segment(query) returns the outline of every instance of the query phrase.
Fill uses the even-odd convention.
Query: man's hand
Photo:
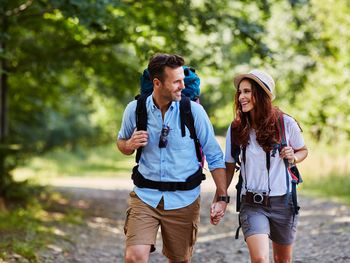
[[[211,206],[210,213],[211,223],[215,225],[219,223],[219,222],[224,215],[226,209],[227,203],[224,201],[217,201],[217,197],[220,196],[227,196],[227,182],[226,173],[224,168],[217,168],[213,170],[212,169],[211,173],[215,183],[216,187],[216,191],[214,197],[214,199]]]
[[[211,224],[216,225],[220,222],[221,218],[224,216],[227,205],[227,203],[223,201],[219,201],[217,202],[213,202],[211,206],[210,213],[210,218]]]
[[[140,147],[146,146],[148,142],[148,132],[142,130],[138,131],[135,129],[130,139],[126,141],[126,147],[131,150],[133,151],[139,148]]]
[[[130,139],[119,139],[117,140],[117,144],[118,148],[123,154],[130,155],[137,149],[140,147],[146,146],[148,142],[148,132],[146,131],[140,130],[142,131],[138,131],[135,129]]]

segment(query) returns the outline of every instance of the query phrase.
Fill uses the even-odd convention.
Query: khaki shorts
[[[200,197],[190,205],[183,208],[171,210],[164,210],[163,200],[162,199],[157,208],[154,208],[146,204],[140,200],[134,191],[130,192],[129,206],[126,212],[126,216],[124,228],[124,232],[126,236],[126,246],[137,245],[150,245],[154,247],[158,230],[161,226],[161,230],[163,245],[163,254],[171,260],[174,261],[184,261],[191,258],[194,246],[197,236],[197,232],[199,220],[200,202]]]

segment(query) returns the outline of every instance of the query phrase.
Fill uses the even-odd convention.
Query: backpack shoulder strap
[[[283,113],[279,115],[278,122],[278,126],[279,132],[281,139],[280,149],[284,148],[283,147],[287,146],[287,142],[285,132],[284,115]],[[284,163],[287,169],[288,165],[289,167],[288,161],[287,159],[284,159]]]
[[[242,162],[244,163],[245,162],[246,154],[246,148],[242,146],[242,154],[240,159],[241,151],[241,147],[233,142],[234,135],[233,134],[233,128],[232,130],[233,122],[231,125],[230,134],[231,142],[230,140],[231,148],[231,155],[235,161],[236,171],[240,170],[240,169],[241,165],[241,159],[242,157]],[[243,182],[243,178],[241,172],[242,171],[240,171],[238,181],[235,187],[237,191],[236,194],[236,211],[239,212],[241,204],[241,200],[240,199],[242,186]],[[236,232],[236,239],[238,238]]]
[[[197,137],[194,124],[194,120],[191,109],[191,103],[190,98],[186,96],[182,96],[180,103],[180,112],[181,132],[183,138],[186,134],[185,126],[189,129],[190,133],[190,136],[194,141],[196,152],[197,158],[199,162],[202,162],[202,158],[201,149],[200,143]]]
[[[278,118],[278,126],[279,134],[281,138],[280,149],[284,148],[283,147],[287,146],[286,136],[285,134],[285,130],[284,117],[282,112]],[[286,168],[289,166],[288,161],[287,159],[284,159],[284,161]]]
[[[280,146],[284,147],[282,146],[287,146],[286,136],[285,133],[285,129],[284,118],[283,114],[280,114],[280,115],[278,119],[279,127],[278,125],[279,129],[279,133],[281,137],[281,143],[282,145]]]
[[[236,169],[238,170],[241,164],[240,157],[241,149],[239,145],[235,144],[234,144],[233,140],[234,134],[233,136],[233,131],[232,127],[233,123],[231,123],[231,130],[230,128],[231,134],[230,133],[231,137],[230,135],[231,140],[230,145],[231,143],[231,155],[233,158],[235,162],[237,168]]]
[[[142,95],[138,96],[137,100],[136,113],[135,111],[136,117],[136,126],[137,130],[147,130],[147,113],[146,102],[148,95]],[[136,163],[139,163],[140,158],[142,150],[142,147],[139,147],[137,150],[135,159]]]
[[[197,136],[196,135],[194,125],[194,121],[191,109],[191,103],[189,98],[185,96],[182,96],[180,103],[180,113],[181,131],[182,137],[184,137],[186,133],[185,127],[186,125],[190,132],[190,136],[192,139]]]
[[[290,187],[289,182],[289,173],[292,179],[292,187],[291,187],[293,206],[294,215],[298,215],[300,207],[298,204],[297,198],[296,185],[300,182],[302,182],[301,176],[296,166],[289,166],[288,160],[284,159],[286,173],[287,189],[287,195],[288,197]],[[279,117],[279,130],[281,138],[281,146],[287,146],[285,131],[284,118],[282,113]],[[288,201],[286,198],[286,202]]]

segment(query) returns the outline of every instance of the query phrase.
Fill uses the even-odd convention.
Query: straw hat
[[[271,100],[275,99],[274,89],[275,91],[275,83],[272,77],[268,74],[262,71],[255,69],[246,74],[241,74],[235,77],[234,80],[234,84],[237,90],[239,85],[239,84],[242,80],[246,78],[254,80],[263,90],[267,93]]]

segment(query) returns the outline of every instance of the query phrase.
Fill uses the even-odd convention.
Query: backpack
[[[184,70],[185,77],[184,81],[185,85],[185,89],[182,90],[182,97],[180,103],[180,115],[181,129],[182,137],[185,137],[186,133],[185,125],[189,129],[190,133],[190,136],[194,141],[195,148],[198,161],[203,168],[205,158],[199,141],[197,137],[194,125],[194,121],[191,109],[191,104],[190,100],[194,101],[199,103],[200,85],[200,79],[193,68],[185,66],[183,66]],[[148,96],[150,96],[153,91],[153,82],[151,81],[148,69],[145,69],[141,77],[141,94],[136,96],[137,101],[136,114],[136,124],[137,130],[147,130],[147,117],[146,100]],[[142,147],[139,147],[137,150],[135,161],[138,163],[142,152]]]
[[[231,127],[231,154],[236,164],[236,171],[240,170],[239,174],[239,178],[237,183],[235,187],[237,191],[236,200],[236,212],[240,212],[241,200],[241,191],[243,182],[243,178],[241,172],[241,166],[242,162],[245,163],[246,159],[246,147],[242,147],[233,144],[232,125]],[[287,190],[286,202],[288,202],[289,192],[289,176],[291,176],[292,188],[292,198],[294,210],[294,215],[297,215],[299,212],[300,206],[298,205],[297,198],[296,186],[300,183],[302,183],[302,179],[298,169],[295,164],[290,166],[287,159],[284,159],[285,169],[286,172]],[[284,123],[283,114],[281,114],[278,119],[278,123],[279,133],[281,136],[281,143],[273,146],[272,153],[273,157],[278,149],[280,151],[283,147],[287,146],[287,143],[285,133],[285,127]],[[270,152],[266,152],[266,166],[269,171],[270,165]],[[239,234],[239,230],[241,226],[241,223],[239,219],[239,226],[236,231],[235,239],[238,239]],[[242,151],[242,157],[240,155]]]
[[[185,85],[185,89],[182,90],[182,94],[189,98],[193,101],[199,102],[200,88],[200,79],[196,73],[194,68],[186,66],[183,66],[184,70],[185,77],[184,81]],[[148,69],[145,69],[142,74],[140,82],[141,90],[141,96],[144,95],[150,95],[153,91],[153,82],[151,81]]]
[[[188,190],[192,189],[200,184],[202,180],[205,180],[205,176],[202,172],[202,166],[203,168],[205,158],[198,138],[195,131],[194,120],[191,109],[191,100],[199,103],[200,85],[200,79],[193,68],[184,66],[184,71],[185,77],[184,81],[185,87],[182,91],[182,96],[180,102],[180,114],[181,134],[184,138],[186,134],[186,126],[190,133],[190,138],[193,139],[198,161],[201,165],[200,169],[185,182],[176,182],[172,183],[156,182],[145,179],[138,171],[138,165],[133,168],[133,173],[132,178],[135,185],[143,187],[152,188],[165,191],[184,190]],[[147,114],[146,101],[153,91],[153,82],[151,81],[148,69],[145,69],[141,77],[141,94],[134,97],[137,101],[136,112],[136,124],[137,130],[147,130]],[[135,160],[137,164],[138,164],[141,156],[143,146],[137,149]]]

